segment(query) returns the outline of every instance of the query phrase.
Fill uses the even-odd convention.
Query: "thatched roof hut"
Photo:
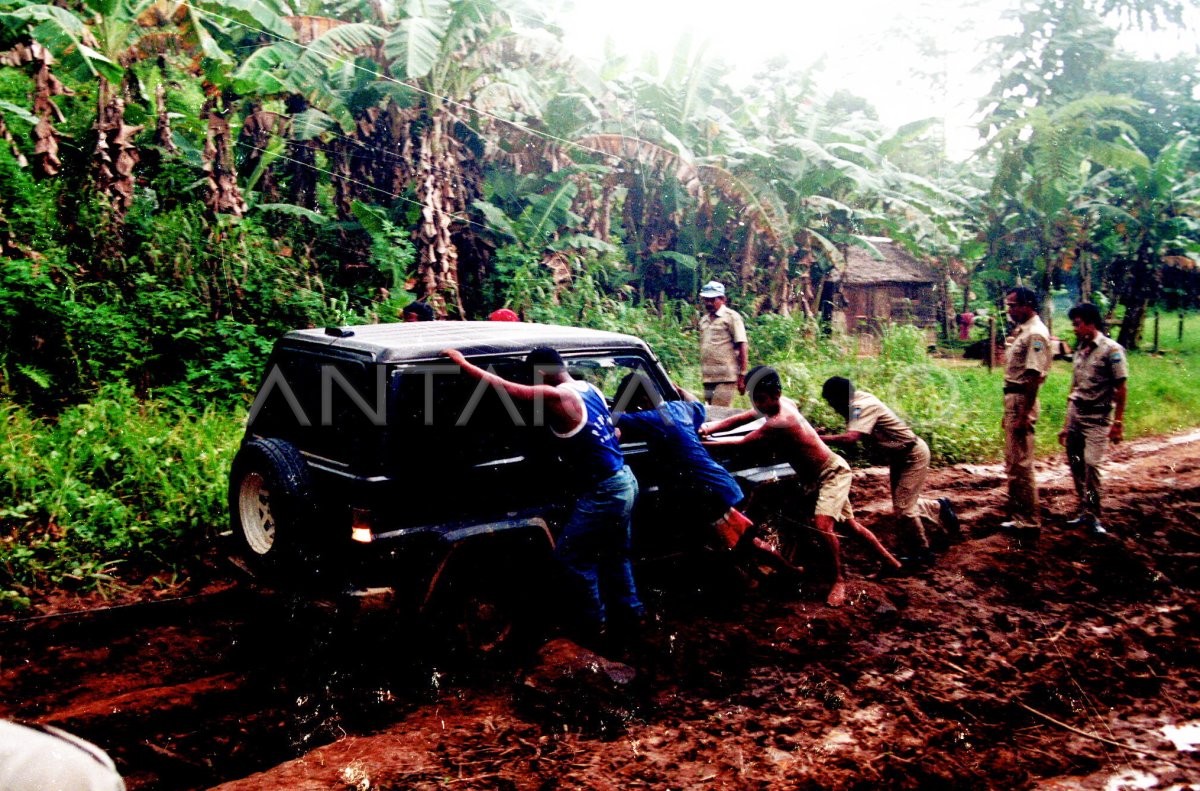
[[[866,329],[888,323],[911,323],[926,327],[937,324],[937,275],[929,265],[917,259],[901,246],[886,238],[878,237],[869,240],[883,257],[878,259],[871,250],[853,246],[847,252],[845,269],[832,273],[822,298],[823,308],[830,311],[843,311],[847,329]]]

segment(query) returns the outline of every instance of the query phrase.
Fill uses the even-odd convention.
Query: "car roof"
[[[648,350],[647,345],[636,336],[577,327],[520,322],[458,321],[435,321],[360,325],[338,328],[298,330],[287,333],[281,344],[286,348],[328,348],[369,355],[377,362],[396,362],[433,359],[444,349],[453,348],[468,356],[500,354],[523,354],[538,346],[549,346],[563,352],[635,347]]]

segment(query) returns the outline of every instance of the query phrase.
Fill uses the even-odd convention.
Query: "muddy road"
[[[928,489],[957,503],[966,539],[946,547],[934,567],[909,576],[870,578],[876,568],[862,547],[845,540],[851,602],[837,611],[823,606],[824,586],[774,576],[752,582],[693,561],[655,564],[639,571],[657,617],[632,685],[580,707],[531,704],[520,682],[534,661],[535,642],[515,641],[508,654],[468,660],[425,650],[422,631],[397,627],[384,614],[266,599],[237,585],[163,605],[113,611],[101,617],[54,617],[18,624],[0,622],[0,715],[56,724],[107,748],[132,789],[658,788],[1200,788],[1200,605],[1200,432],[1121,445],[1111,457],[1106,494],[1108,537],[1093,538],[1060,527],[1076,505],[1062,460],[1039,463],[1047,528],[1036,546],[1021,545],[999,532],[1004,479],[998,467],[968,465],[934,471]],[[859,471],[853,501],[868,525],[893,544],[884,470]]]

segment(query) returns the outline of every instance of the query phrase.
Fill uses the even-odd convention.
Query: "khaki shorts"
[[[849,498],[853,476],[852,470],[844,458],[833,452],[819,473],[817,487],[818,491],[814,515],[825,515],[839,522],[845,522],[855,518]]]

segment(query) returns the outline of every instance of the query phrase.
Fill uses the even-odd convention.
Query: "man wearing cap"
[[[1051,366],[1052,356],[1048,329],[1037,314],[1037,294],[1027,287],[1014,287],[1006,293],[1005,304],[1010,317],[1016,326],[1006,347],[1004,377],[1004,412],[1002,424],[1005,435],[1005,458],[1008,483],[1008,508],[1011,519],[1001,526],[1019,537],[1035,539],[1040,530],[1039,502],[1034,473],[1035,448],[1034,432],[1039,410],[1037,393]]]
[[[1080,505],[1080,516],[1067,524],[1087,529],[1092,535],[1102,535],[1107,532],[1100,522],[1100,468],[1110,440],[1115,443],[1122,441],[1128,370],[1123,347],[1103,333],[1104,322],[1099,310],[1094,304],[1080,303],[1068,311],[1078,343],[1073,360],[1073,375],[1064,427],[1058,436],[1066,451]]]
[[[746,332],[742,317],[726,305],[725,287],[717,281],[710,281],[699,291],[705,307],[705,314],[700,320],[701,373],[706,403],[716,406],[731,406],[735,393],[745,393],[745,373],[747,368],[748,348]]]

